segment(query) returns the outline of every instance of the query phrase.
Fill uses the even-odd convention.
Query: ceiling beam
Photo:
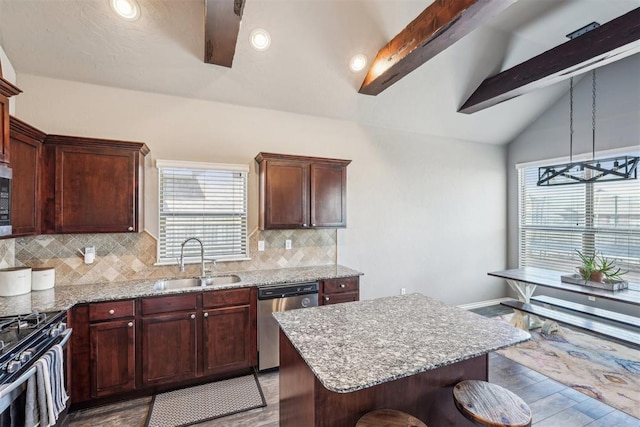
[[[517,0],[436,0],[378,52],[360,88],[359,93],[369,95],[377,95],[447,48],[478,27],[487,20],[503,11]]]
[[[204,61],[211,64],[220,65],[231,68],[235,51],[245,0],[205,0],[205,44]]]
[[[476,112],[537,89],[543,88],[610,63],[617,61],[640,51],[640,8],[637,8],[584,34],[485,80],[458,111],[467,114]]]

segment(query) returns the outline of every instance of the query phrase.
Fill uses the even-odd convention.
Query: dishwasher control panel
[[[314,293],[318,293],[319,286],[317,282],[310,283],[305,283],[281,285],[267,287],[258,289],[258,299],[266,299],[283,298]]]

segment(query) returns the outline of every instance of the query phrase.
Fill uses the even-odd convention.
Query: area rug
[[[537,330],[531,330],[532,340],[498,351],[497,353],[604,403],[640,419],[640,350],[629,347],[597,337],[572,330],[561,326],[558,332],[546,335]],[[508,316],[502,316],[499,320],[508,321]]]
[[[266,406],[266,402],[257,377],[253,374],[237,378],[205,384],[155,395],[152,402],[145,425],[149,427],[169,427],[188,426],[213,419]]]

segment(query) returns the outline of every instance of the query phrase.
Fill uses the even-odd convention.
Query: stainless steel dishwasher
[[[272,313],[302,308],[314,307],[318,306],[318,283],[314,282],[271,286],[258,289],[257,323],[258,335],[258,346],[259,356],[258,367],[260,371],[277,367],[279,366],[279,327]]]

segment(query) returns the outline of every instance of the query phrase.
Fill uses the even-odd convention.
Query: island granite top
[[[273,313],[282,330],[324,387],[331,391],[341,393],[352,392],[465,360],[530,339],[530,334],[497,320],[484,317],[419,294],[412,294],[275,313]]]
[[[222,285],[169,290],[154,290],[153,286],[155,282],[162,279],[153,279],[119,282],[57,286],[49,290],[35,291],[22,295],[9,297],[0,297],[0,316],[9,316],[30,313],[35,310],[43,312],[66,310],[79,303],[83,303],[175,294],[257,286],[259,287],[285,283],[295,283],[327,279],[349,277],[363,275],[360,272],[340,265],[326,265],[322,266],[290,268],[233,272],[211,275],[218,276],[233,274],[239,276],[240,282]]]

